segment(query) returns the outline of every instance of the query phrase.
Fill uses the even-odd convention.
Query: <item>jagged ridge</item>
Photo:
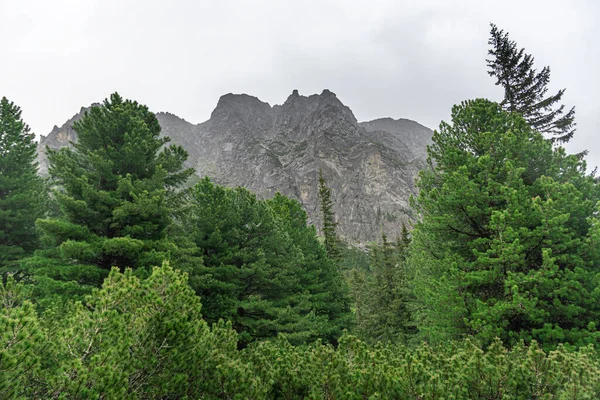
[[[248,187],[263,198],[272,196],[277,191],[301,201],[307,211],[312,222],[319,224],[316,189],[318,170],[322,169],[334,196],[334,211],[339,219],[339,234],[351,242],[362,243],[378,239],[382,231],[392,237],[398,234],[401,224],[412,219],[408,202],[410,195],[415,193],[414,180],[419,169],[424,166],[425,150],[433,132],[412,120],[386,118],[359,123],[350,109],[346,106],[328,89],[317,95],[303,96],[295,90],[282,105],[271,106],[255,97],[244,94],[227,94],[221,97],[209,120],[203,123],[194,125],[170,113],[157,113],[164,135],[186,148],[190,154],[188,165],[194,167],[200,177],[207,175],[219,184]],[[76,139],[75,132],[71,129],[72,123],[83,115],[85,108],[60,128],[56,128],[40,141],[40,172],[47,173],[47,162],[43,153],[44,147],[59,148]]]

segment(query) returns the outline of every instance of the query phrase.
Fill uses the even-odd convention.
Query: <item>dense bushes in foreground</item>
[[[0,344],[0,398],[147,398],[332,399],[592,399],[600,397],[600,355],[590,346],[573,351],[561,346],[547,354],[534,343],[528,346],[518,345],[507,351],[498,341],[484,350],[472,341],[454,342],[440,346],[421,345],[415,348],[400,346],[371,346],[351,336],[343,336],[337,348],[316,343],[306,346],[292,346],[283,338],[257,343],[241,351],[237,350],[237,335],[231,326],[220,322],[209,328],[200,315],[200,300],[188,285],[186,276],[166,265],[156,269],[148,279],[142,281],[128,271],[124,273],[113,270],[100,290],[95,291],[85,302],[72,304],[59,319],[51,309],[38,317],[33,305],[26,298],[25,287],[9,279],[0,289]]]
[[[306,348],[294,347],[284,342],[275,343],[263,342],[245,355],[251,362],[252,368],[267,386],[268,398],[297,399],[307,398],[316,399],[592,399],[600,397],[600,364],[597,353],[590,346],[573,353],[562,347],[546,354],[535,343],[529,346],[520,345],[508,350],[498,341],[484,351],[478,346],[468,340],[440,346],[421,345],[415,348],[379,346],[370,346],[351,336],[341,338],[339,348],[314,344]]]

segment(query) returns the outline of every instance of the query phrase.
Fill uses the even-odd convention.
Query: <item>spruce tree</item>
[[[322,232],[324,239],[325,248],[329,257],[334,260],[339,260],[341,255],[340,248],[340,243],[337,234],[337,224],[333,210],[333,202],[331,198],[331,190],[327,185],[326,179],[324,178],[322,169],[319,169],[318,184],[318,195],[320,202],[320,208],[322,220]]]
[[[600,188],[593,177],[586,174],[585,162],[559,148],[555,149],[517,113],[506,113],[498,104],[485,100],[475,100],[453,107],[451,124],[442,123],[429,148],[428,168],[419,174],[419,195],[414,204],[420,217],[413,232],[410,260],[411,276],[419,310],[419,328],[427,340],[446,340],[472,335],[489,345],[497,336],[508,344],[535,340],[550,349],[563,342],[580,345],[598,340],[600,333],[596,325],[600,316],[598,270],[598,224],[597,203],[600,198]]]
[[[488,53],[490,57],[487,61],[489,75],[496,78],[496,85],[501,85],[504,89],[504,99],[501,103],[504,110],[521,113],[530,126],[542,133],[550,135],[552,140],[561,143],[567,142],[572,138],[575,131],[575,111],[574,107],[567,111],[564,104],[559,104],[566,89],[559,90],[555,95],[547,95],[548,90],[547,86],[550,80],[550,69],[548,65],[538,72],[534,67],[534,59],[532,55],[526,53],[524,48],[518,49],[516,42],[509,39],[508,33],[498,29],[496,25],[491,24],[490,38],[488,43],[491,47]]]
[[[398,250],[402,256],[402,258],[406,258],[406,253],[411,242],[411,237],[407,227],[405,223],[403,223],[402,226],[401,235],[397,237],[396,246]]]
[[[370,270],[366,273],[356,270],[352,271],[351,282],[356,302],[355,307],[357,318],[357,333],[366,340],[376,342],[382,342],[405,343],[415,332],[415,326],[411,312],[411,292],[408,286],[406,267],[407,252],[410,239],[407,228],[403,225],[402,235],[395,243],[389,242],[386,235],[382,234],[381,243],[372,246],[370,250]]]
[[[46,195],[44,182],[37,174],[35,135],[30,130],[21,117],[21,109],[4,97],[0,101],[0,267],[7,266],[25,255],[29,254],[38,247],[38,236],[35,229],[35,220],[45,215]]]
[[[57,151],[46,149],[50,165],[49,171],[56,189],[54,195],[61,211],[60,217],[39,220],[38,225],[48,249],[25,263],[29,267],[36,270],[41,279],[48,277],[55,281],[71,281],[71,290],[81,290],[82,285],[97,286],[112,267],[135,269],[159,265],[175,251],[176,247],[166,235],[178,196],[176,189],[192,174],[192,170],[182,168],[188,154],[179,146],[166,146],[169,138],[159,137],[160,127],[155,115],[146,107],[130,100],[124,100],[116,92],[100,106],[94,107],[72,126],[79,136],[72,148],[64,148]],[[64,290],[54,286],[50,291]]]

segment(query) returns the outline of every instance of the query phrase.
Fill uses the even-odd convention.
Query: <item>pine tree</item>
[[[324,238],[324,242],[327,253],[330,258],[338,261],[341,255],[340,250],[340,243],[337,234],[337,224],[333,210],[333,202],[331,198],[331,189],[327,186],[327,182],[323,175],[322,169],[319,169],[318,186],[318,195],[320,202],[320,207],[322,219],[322,231]]]
[[[190,190],[188,213],[179,221],[199,250],[204,264],[189,267],[190,284],[202,298],[205,319],[212,323],[222,318],[232,321],[234,329],[239,332],[240,344],[244,346],[253,341],[285,334],[292,343],[302,343],[320,338],[330,341],[335,340],[347,324],[348,304],[343,285],[333,262],[327,258],[323,248],[317,241],[315,231],[306,226],[306,215],[298,204],[279,196],[269,201],[258,200],[255,195],[243,188],[231,189],[216,185],[206,178]]]
[[[485,100],[475,100],[453,107],[451,124],[442,123],[429,149],[428,168],[419,174],[419,196],[414,204],[421,217],[413,232],[409,264],[419,312],[419,328],[427,340],[448,340],[471,334],[489,345],[497,336],[510,345],[535,339],[549,349],[564,341],[578,345],[592,342],[600,336],[596,323],[600,315],[600,305],[594,300],[599,289],[597,266],[599,261],[597,203],[600,198],[600,188],[592,176],[586,175],[585,163],[576,156],[567,156],[562,148],[555,149],[518,114],[504,112],[498,104]]]
[[[44,182],[37,174],[35,134],[31,133],[28,125],[23,122],[20,108],[3,97],[0,101],[0,267],[5,266],[30,253],[38,247],[38,236],[35,229],[35,220],[45,215],[46,195]]]
[[[252,378],[255,373],[242,361],[236,348],[237,336],[229,324],[221,321],[211,327],[202,319],[200,299],[187,284],[187,276],[165,264],[161,267],[155,267],[146,279],[141,279],[127,268],[123,274],[116,268],[111,270],[101,289],[97,289],[82,302],[69,303],[64,315],[58,315],[54,307],[39,316],[32,304],[17,297],[24,287],[9,280],[5,286],[0,283],[0,351],[0,398],[39,399],[45,398],[102,399],[261,398],[260,383]]]
[[[54,281],[79,282],[68,290],[79,291],[83,285],[97,286],[114,265],[122,270],[127,267],[136,268],[159,265],[175,251],[176,247],[167,236],[167,229],[171,223],[173,210],[179,196],[175,190],[192,174],[192,170],[181,168],[188,154],[179,146],[164,147],[170,140],[160,136],[160,127],[155,115],[144,106],[130,100],[123,100],[116,92],[100,106],[94,107],[72,126],[79,136],[72,148],[64,148],[58,151],[47,149],[50,166],[49,171],[56,189],[54,193],[61,210],[61,217],[38,220],[38,226],[49,249],[26,262],[25,266],[36,270],[40,281],[47,277]],[[51,292],[59,288],[47,288]]]
[[[486,60],[489,68],[489,75],[496,78],[496,85],[501,85],[504,89],[504,100],[500,103],[506,111],[521,113],[530,126],[542,133],[550,135],[552,140],[561,143],[567,142],[572,138],[575,131],[575,111],[574,107],[566,112],[564,104],[559,104],[566,89],[559,90],[555,95],[547,95],[548,90],[547,86],[550,80],[550,69],[547,65],[539,73],[534,67],[534,58],[522,48],[518,49],[516,43],[508,38],[508,34],[492,23],[489,42],[491,48],[488,53],[491,58]]]

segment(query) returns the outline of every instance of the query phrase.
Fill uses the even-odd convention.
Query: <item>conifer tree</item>
[[[44,182],[37,174],[35,135],[30,130],[21,117],[21,109],[4,97],[0,101],[0,267],[5,266],[30,253],[38,247],[38,236],[35,229],[35,220],[45,215],[46,195]]]
[[[410,307],[412,299],[407,280],[406,265],[407,252],[410,239],[408,231],[404,224],[402,234],[398,239],[395,244],[389,241],[383,232],[380,244],[372,246],[370,253],[371,257],[369,273],[353,270],[351,277],[351,281],[356,302],[357,324],[357,333],[368,341],[402,343],[406,342],[409,337],[415,333],[415,326]]]
[[[547,86],[550,80],[550,69],[548,65],[538,72],[534,67],[534,59],[532,55],[526,53],[524,48],[518,49],[516,42],[509,39],[508,33],[499,29],[492,23],[489,42],[491,47],[488,53],[490,57],[487,61],[489,75],[496,78],[496,85],[501,85],[504,89],[504,100],[500,103],[506,111],[521,113],[530,126],[542,133],[550,135],[552,140],[561,143],[567,142],[572,138],[575,131],[575,108],[566,110],[564,104],[559,104],[566,89],[562,89],[553,95],[547,95],[548,90]]]
[[[306,226],[306,215],[299,204],[279,195],[269,201],[258,200],[255,195],[243,188],[231,189],[216,185],[206,178],[190,190],[188,213],[180,221],[203,258],[203,264],[192,266],[187,270],[190,276],[190,284],[202,298],[204,315],[208,322],[216,322],[222,318],[232,321],[234,329],[240,334],[240,345],[244,346],[253,341],[285,334],[292,343],[302,343],[320,338],[334,342],[348,322],[348,299],[336,268],[317,240],[315,231]]]
[[[64,148],[58,151],[46,149],[50,165],[49,171],[56,189],[54,193],[61,210],[61,217],[38,220],[38,226],[49,249],[24,263],[43,277],[49,277],[53,280],[79,282],[69,290],[81,290],[82,285],[97,286],[112,267],[131,268],[158,266],[177,248],[167,237],[167,231],[178,195],[175,191],[191,174],[193,170],[181,168],[188,155],[182,147],[173,145],[165,148],[170,139],[160,136],[160,127],[155,115],[144,106],[130,100],[125,100],[115,93],[100,106],[94,107],[72,126],[79,136],[72,148]]]
[[[396,246],[402,258],[406,258],[406,253],[411,242],[411,239],[410,234],[407,227],[405,223],[403,223],[402,226],[401,234],[397,238],[397,242]]]
[[[288,235],[294,246],[300,250],[302,256],[298,270],[298,289],[303,291],[311,312],[323,320],[312,328],[313,332],[311,338],[318,338],[328,342],[336,342],[342,330],[351,327],[354,322],[350,312],[350,305],[349,290],[345,280],[335,262],[327,254],[325,247],[318,240],[316,229],[313,225],[308,225],[306,212],[298,201],[286,197],[278,193],[267,202],[279,224],[282,236]]]
[[[331,190],[327,185],[326,179],[324,178],[322,169],[319,169],[318,186],[318,195],[320,202],[320,208],[322,219],[322,231],[324,238],[324,242],[327,253],[330,258],[334,260],[339,260],[340,256],[340,243],[337,234],[337,224],[333,210],[333,202],[331,198]]]
[[[598,278],[598,219],[597,204],[600,197],[600,188],[593,177],[586,174],[585,163],[576,156],[568,156],[562,148],[554,148],[517,113],[506,113],[498,104],[485,100],[475,100],[453,107],[451,124],[442,123],[429,148],[428,168],[419,174],[419,196],[414,204],[421,216],[413,232],[410,260],[412,282],[420,311],[419,328],[427,340],[446,340],[472,335],[489,345],[497,336],[509,345],[536,340],[548,349],[564,342],[580,345],[598,340],[600,333],[596,324],[600,315],[600,305],[595,299],[600,289]]]

